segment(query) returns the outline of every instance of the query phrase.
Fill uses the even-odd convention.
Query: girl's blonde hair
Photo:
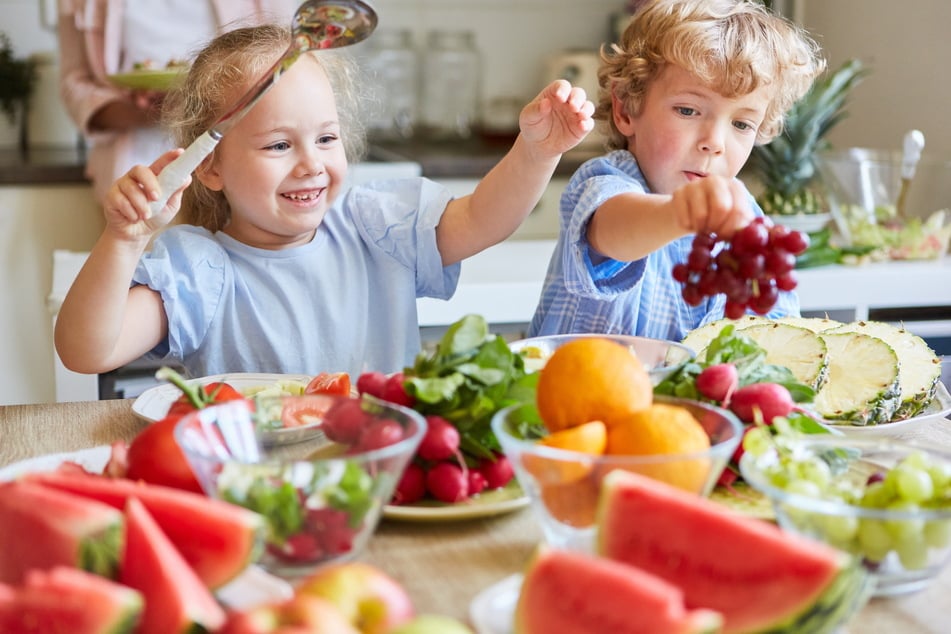
[[[262,77],[287,49],[292,39],[289,28],[272,24],[236,29],[217,36],[197,55],[184,81],[166,97],[163,108],[163,121],[179,146],[185,147],[209,129]],[[363,82],[359,82],[357,66],[350,57],[340,51],[323,50],[315,57],[328,76],[336,98],[343,142],[348,160],[359,161],[366,151],[365,129],[359,109],[363,101]],[[223,193],[208,189],[196,177],[185,191],[177,222],[200,226],[214,232],[223,228],[230,218],[230,207]],[[206,160],[215,160],[213,154]]]
[[[627,148],[627,139],[614,125],[612,114],[612,91],[632,116],[638,113],[648,86],[668,64],[674,64],[695,75],[705,84],[729,99],[748,94],[763,86],[768,86],[771,96],[764,120],[758,132],[757,143],[766,143],[781,132],[785,115],[789,108],[806,93],[814,80],[826,68],[818,44],[801,28],[765,8],[762,4],[748,0],[655,0],[644,5],[635,13],[618,43],[601,50],[598,105],[595,117],[605,129],[609,149]]]

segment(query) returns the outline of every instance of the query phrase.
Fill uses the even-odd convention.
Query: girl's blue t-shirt
[[[158,236],[135,270],[132,284],[144,284],[161,294],[168,319],[168,337],[147,355],[150,359],[181,363],[191,377],[236,372],[312,374],[345,371],[355,376],[366,370],[393,372],[411,364],[420,347],[416,297],[449,298],[455,292],[461,265],[442,266],[434,231],[452,195],[443,187],[423,177],[376,182],[351,189],[334,204],[309,244],[282,250],[265,250],[244,245],[227,235],[192,226],[172,226]]]
[[[529,329],[530,336],[570,333],[600,333],[636,335],[679,342],[691,329],[724,317],[725,296],[721,294],[706,299],[699,306],[689,306],[682,298],[680,284],[672,278],[672,269],[677,262],[685,262],[692,246],[693,236],[686,236],[670,243],[641,259],[628,262],[607,258],[594,251],[587,242],[587,225],[595,210],[608,199],[624,192],[647,193],[649,188],[632,154],[625,150],[618,150],[586,162],[572,176],[561,198],[559,237],[551,259],[539,303]],[[799,300],[795,292],[780,292],[779,300],[767,316],[799,315]],[[750,195],[750,200],[756,215],[763,216],[761,210]]]

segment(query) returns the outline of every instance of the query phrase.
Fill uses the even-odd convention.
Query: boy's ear
[[[634,128],[633,119],[624,103],[620,100],[616,94],[612,90],[612,115],[615,126],[621,134],[628,137],[634,135]]]
[[[206,187],[213,191],[219,191],[223,189],[223,180],[219,172],[215,158],[215,154],[213,153],[204,159],[195,170],[194,175]]]

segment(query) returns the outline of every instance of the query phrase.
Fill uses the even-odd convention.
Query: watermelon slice
[[[118,634],[133,632],[140,616],[143,605],[142,597],[137,591],[96,575],[75,568],[57,567],[48,570],[33,569],[27,573],[23,585],[15,587],[0,585],[0,631],[9,634],[50,634],[54,633],[87,634],[109,633]]]
[[[603,480],[598,523],[598,550],[603,556],[641,568],[681,588],[688,607],[704,607],[721,613],[724,618],[724,632],[777,631],[827,632],[853,613],[856,605],[867,600],[870,583],[863,569],[848,555],[822,543],[783,531],[774,524],[738,515],[713,502],[641,475],[620,470],[612,472]]]
[[[516,634],[589,634],[597,632],[623,634],[681,634],[719,631],[723,617],[709,609],[688,610],[684,604],[683,593],[676,587],[657,577],[622,563],[576,552],[552,549],[542,546],[537,550],[526,571],[516,608],[514,624]]]
[[[138,498],[168,537],[206,585],[214,589],[232,580],[259,557],[263,549],[266,525],[263,517],[244,508],[188,491],[92,474],[81,474],[69,472],[45,472],[25,476],[29,481],[96,500],[121,510],[131,496]]]
[[[76,567],[109,577],[114,577],[117,570],[121,548],[123,517],[121,512],[107,505],[26,482],[14,481],[0,484],[0,582],[19,584],[24,581],[26,572],[33,568],[47,569],[58,565]]]
[[[176,634],[199,631],[213,631],[222,626],[226,619],[225,612],[202,582],[138,499],[130,498],[126,508],[126,533],[125,548],[120,570],[120,582],[141,592],[145,599],[145,611],[137,634]]]

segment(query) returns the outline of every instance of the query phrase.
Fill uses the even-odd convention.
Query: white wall
[[[951,4],[944,0],[913,0],[902,2],[887,0],[801,0],[803,24],[814,34],[828,55],[831,68],[840,65],[847,59],[857,57],[867,62],[872,72],[855,90],[848,117],[830,133],[830,139],[836,147],[858,146],[899,150],[903,135],[910,129],[919,128],[926,136],[925,152],[951,161],[951,127],[948,123],[951,98]]]

